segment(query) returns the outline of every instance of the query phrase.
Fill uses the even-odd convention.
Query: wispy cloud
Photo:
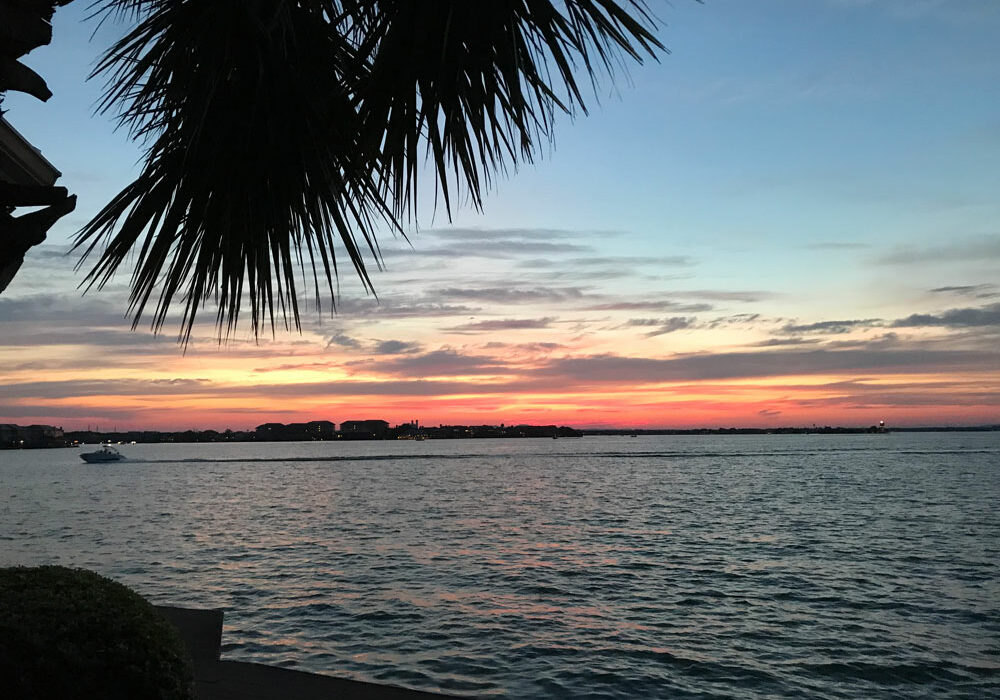
[[[905,318],[896,320],[892,323],[892,327],[917,327],[940,326],[952,328],[985,327],[1000,327],[1000,303],[980,308],[966,308],[952,309],[939,314],[913,314]]]
[[[805,324],[787,324],[781,328],[781,332],[790,334],[811,333],[843,334],[860,327],[864,328],[882,325],[883,321],[879,319],[857,319],[855,320],[837,320],[823,321]]]
[[[993,284],[983,283],[985,284],[945,286],[934,288],[928,291],[933,293],[944,294],[951,294],[959,296],[964,296],[976,298],[992,298],[1000,295],[997,291],[997,285]]]
[[[615,237],[621,233],[613,231],[583,231],[549,228],[495,228],[449,227],[443,228],[425,229],[414,235],[413,239],[438,239],[451,244],[457,241],[478,244],[484,241],[503,242],[574,240]]]
[[[65,324],[69,322],[87,327],[111,325],[126,326],[123,313],[117,309],[111,301],[92,297],[82,298],[78,295],[72,294],[37,293],[17,297],[7,296],[0,297],[0,321],[5,323],[21,321],[36,323],[44,323],[49,326]]]
[[[464,332],[486,332],[531,329],[542,329],[549,328],[555,318],[551,317],[528,319],[505,319],[477,321],[450,327],[445,330]]]
[[[667,292],[668,296],[680,298],[693,298],[714,301],[729,301],[750,303],[770,300],[778,297],[776,293],[760,290],[719,290],[704,289],[700,290],[679,290]]]
[[[387,355],[419,352],[421,345],[415,342],[389,339],[366,342],[342,333],[336,333],[328,338],[326,348],[337,347],[360,352],[378,355]]]
[[[567,346],[561,343],[549,342],[511,343],[499,341],[492,341],[481,346],[486,349],[508,349],[530,353],[550,353],[557,350],[563,349]]]
[[[910,349],[904,348],[879,352],[863,350],[798,350],[705,354],[663,359],[603,355],[567,358],[552,361],[539,372],[566,377],[573,376],[599,382],[614,381],[666,382],[735,378],[747,378],[875,371],[883,373],[903,373],[917,371],[988,371],[996,365],[996,354],[987,352]]]
[[[115,396],[182,395],[202,393],[214,385],[209,379],[179,378],[177,379],[139,379],[43,381],[12,383],[5,387],[5,395],[6,399],[31,398],[48,398]]]
[[[377,300],[373,298],[343,297],[338,301],[337,318],[341,320],[355,318],[368,320],[387,319],[437,318],[451,316],[466,316],[476,314],[481,309],[474,307],[424,301],[412,296],[387,296]]]
[[[421,344],[409,341],[393,340],[384,340],[376,343],[372,350],[375,354],[382,355],[391,355],[415,353],[420,351]]]
[[[808,323],[787,323],[779,329],[780,333],[792,335],[807,334],[843,335],[859,329],[882,328],[886,327],[897,328],[939,327],[956,329],[1000,327],[1000,302],[988,306],[951,309],[940,313],[915,313],[903,318],[892,320],[872,318],[867,319],[831,320]],[[879,336],[882,344],[896,340],[897,335],[890,333]],[[860,342],[870,343],[874,340],[870,338],[863,341],[853,340],[848,342],[852,344]]]
[[[469,301],[507,305],[512,304],[543,303],[559,303],[578,300],[584,297],[584,290],[580,287],[539,287],[523,288],[508,286],[496,286],[481,288],[463,288],[449,287],[434,291],[436,296],[448,300]]]
[[[658,311],[662,312],[669,311],[686,312],[691,313],[709,311],[713,309],[712,304],[702,303],[682,303],[666,300],[642,301],[634,301],[623,300],[619,301],[607,302],[582,307],[586,310],[597,311]]]
[[[978,261],[1000,259],[1000,235],[995,235],[955,240],[946,244],[925,247],[899,248],[879,257],[875,260],[881,264],[900,265],[932,263],[939,263],[943,261]]]
[[[347,348],[357,348],[361,347],[361,342],[356,339],[345,334],[339,332],[330,336],[327,340],[326,346],[328,347],[335,346]]]
[[[415,379],[422,379],[427,377],[510,374],[511,370],[504,361],[491,356],[465,354],[453,348],[444,348],[432,352],[399,356],[392,359],[362,360],[348,365],[366,372]]]
[[[704,323],[705,328],[714,329],[733,327],[752,327],[760,325],[761,315],[757,313],[739,313],[716,317]]]
[[[653,329],[645,333],[645,337],[653,337],[685,329],[690,328],[696,323],[696,319],[691,317],[672,317],[663,319],[647,319],[643,318],[631,319],[625,324],[628,326],[649,327]]]
[[[873,337],[866,337],[853,339],[835,340],[829,342],[824,346],[829,349],[851,349],[871,351],[880,351],[892,347],[900,347],[903,341],[899,334],[892,332],[886,332]],[[910,348],[916,347],[917,343],[910,341]],[[929,341],[924,341],[924,348]]]
[[[463,258],[514,259],[529,255],[544,254],[554,256],[587,253],[595,249],[590,245],[563,241],[539,240],[510,240],[494,239],[475,242],[457,242],[451,247],[415,247],[411,248],[387,247],[382,250],[383,257],[389,265],[409,257],[442,258],[446,259]]]
[[[777,347],[816,344],[822,342],[818,339],[795,337],[789,337],[787,338],[774,338],[749,344],[752,347]]]

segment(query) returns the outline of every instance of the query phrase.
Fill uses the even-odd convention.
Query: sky
[[[868,426],[884,419],[889,426],[1000,424],[1000,31],[1000,3],[977,0],[651,0],[669,54],[631,70],[628,79],[603,84],[589,116],[558,123],[554,147],[496,184],[481,213],[469,207],[422,216],[404,238],[380,236],[386,269],[372,273],[377,299],[342,272],[337,313],[306,309],[301,330],[253,338],[246,327],[221,344],[212,325],[198,326],[187,350],[177,344],[177,321],[158,335],[126,318],[127,271],[102,291],[78,289],[85,274],[68,248],[74,233],[136,174],[143,151],[107,117],[93,115],[102,85],[86,79],[98,55],[122,29],[85,20],[89,3],[79,1],[57,11],[53,42],[24,58],[55,92],[48,104],[9,92],[6,117],[63,172],[60,183],[79,196],[78,209],[57,224],[0,298],[0,422],[53,424],[69,429],[245,429],[273,421],[385,419],[433,424],[554,424],[590,427]]]

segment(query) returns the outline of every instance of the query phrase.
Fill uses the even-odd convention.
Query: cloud
[[[653,337],[674,332],[692,327],[697,320],[691,317],[672,317],[664,319],[630,319],[625,326],[631,326],[646,327],[655,326],[654,330],[649,331],[644,335],[647,337]]]
[[[379,368],[382,373],[396,377],[387,381],[353,381],[340,378],[334,381],[244,385],[214,384],[206,380],[185,380],[189,384],[136,380],[125,380],[28,382],[10,385],[7,395],[14,405],[0,406],[0,415],[17,412],[31,400],[107,396],[148,397],[151,403],[159,403],[164,396],[195,394],[201,397],[240,399],[302,399],[308,397],[403,396],[433,397],[460,394],[503,394],[541,388],[551,388],[552,383],[542,384],[536,381],[496,382],[470,381],[440,381],[411,378],[417,375],[430,376],[490,374],[480,362],[482,358],[441,357],[427,357],[423,363],[389,362]],[[102,415],[116,410],[102,406],[92,407],[80,406],[81,415]],[[277,409],[266,407],[244,407],[247,413],[272,412]],[[132,406],[126,411],[122,409],[120,416],[133,416],[143,409]],[[466,364],[462,371],[457,371],[455,361]],[[230,412],[237,409],[223,409]]]
[[[752,347],[769,347],[792,346],[799,345],[816,344],[820,342],[818,339],[810,339],[798,337],[790,337],[788,338],[777,338],[756,342],[749,345]]]
[[[468,257],[469,253],[465,250],[455,249],[412,247],[391,247],[387,245],[382,247],[380,251],[383,259],[388,260],[392,258],[401,259],[411,259],[415,257],[438,258],[442,259]]]
[[[326,344],[326,347],[336,346],[355,349],[361,347],[360,341],[343,333],[336,333],[329,337]]]
[[[649,300],[622,299],[598,303],[584,307],[588,310],[603,311],[672,311],[688,313],[699,313],[713,310],[714,305],[707,302],[732,302],[751,303],[764,301],[777,296],[770,292],[755,290],[706,290],[678,290],[664,293],[664,298]],[[694,303],[680,302],[675,299],[697,299]]]
[[[110,325],[122,326],[127,324],[122,313],[107,301],[90,297],[84,298],[71,294],[41,293],[15,297],[6,296],[0,297],[0,322],[8,323],[22,321],[47,325],[57,325],[68,322],[88,327]]]
[[[527,288],[505,287],[465,288],[450,287],[434,291],[434,295],[443,299],[462,300],[503,304],[542,303],[558,303],[567,301],[578,300],[584,296],[583,288],[577,287],[565,287],[559,288],[539,287]]]
[[[792,395],[807,393],[807,397],[787,399],[796,406],[863,406],[867,405],[894,406],[956,405],[979,406],[999,403],[1000,396],[994,387],[983,386],[981,382],[962,380],[921,382],[918,387],[909,382],[891,383],[881,378],[876,381],[868,379],[857,379],[814,385],[790,385],[775,387],[776,390],[786,391]],[[824,395],[818,397],[813,395],[817,391]]]
[[[375,396],[385,397],[398,396],[442,397],[440,396],[517,393],[539,388],[536,382],[514,382],[448,381],[395,378],[388,381],[345,381],[263,385],[250,388],[232,388],[225,392],[230,395],[264,396],[273,398],[332,397]],[[467,369],[464,374],[468,375],[485,373]],[[443,377],[447,370],[446,366],[437,367]],[[463,373],[451,371],[452,375],[459,376]],[[432,373],[425,368],[425,374],[430,377]]]
[[[971,261],[978,262],[1000,258],[1000,235],[994,235],[958,240],[945,245],[932,246],[921,248],[901,248],[879,257],[876,261],[882,264],[902,265],[928,263],[939,263],[943,261]]]
[[[549,328],[551,323],[556,320],[553,316],[533,319],[517,319],[487,320],[469,323],[451,327],[445,330],[465,332],[484,332],[529,329],[540,329]]]
[[[666,300],[637,302],[633,301],[620,301],[603,303],[584,307],[585,310],[600,311],[674,311],[691,313],[709,311],[713,309],[712,305],[704,303],[686,304]]]
[[[308,363],[288,363],[271,367],[258,367],[251,370],[256,373],[264,373],[284,371],[309,370],[319,370],[326,371],[340,367],[339,363],[327,362],[312,362]]]
[[[739,313],[715,318],[704,324],[706,328],[714,329],[726,327],[756,325],[761,317],[759,313]]]
[[[367,352],[378,355],[410,353],[419,351],[420,345],[414,342],[397,340],[378,340],[370,342],[364,342],[343,333],[336,333],[327,340],[326,347],[329,348],[334,346],[362,352]],[[326,366],[324,362],[314,365],[295,365],[296,368],[303,368],[309,366]],[[284,366],[278,369],[284,369],[289,367]]]
[[[118,379],[47,381],[25,382],[8,384],[4,389],[4,397],[8,399],[29,398],[48,398],[52,399],[87,396],[123,396],[204,394],[207,389],[211,389],[213,384],[210,380],[195,378],[182,378],[180,379]]]
[[[508,349],[519,350],[532,353],[550,353],[556,350],[565,348],[564,344],[553,342],[508,343],[507,342],[491,341],[481,347],[488,349]]]
[[[500,258],[511,259],[533,254],[560,255],[592,252],[592,247],[579,241],[599,235],[603,237],[614,235],[610,232],[588,232],[543,228],[511,228],[485,229],[456,227],[452,228],[424,230],[411,234],[406,238],[384,244],[381,248],[381,253],[387,264],[417,257],[446,259],[469,258]]]
[[[545,254],[555,256],[590,253],[593,249],[590,245],[557,241],[509,240],[485,240],[473,243],[455,242],[451,248],[444,247],[426,248],[419,247],[407,248],[382,248],[382,257],[388,261],[392,259],[400,260],[415,256],[437,258],[467,258],[512,259],[528,255]]]
[[[909,407],[972,406],[983,407],[1000,405],[1000,392],[986,390],[970,391],[966,389],[954,391],[933,390],[923,386],[917,389],[912,386],[906,389],[883,389],[875,385],[858,391],[846,391],[835,396],[808,397],[789,400],[793,405],[812,408],[836,406],[844,406],[857,409],[881,407]]]
[[[350,366],[383,375],[401,376],[411,378],[422,378],[430,376],[454,376],[510,374],[511,370],[502,361],[490,356],[465,355],[451,348],[445,348],[427,353],[407,355],[389,360],[361,361],[348,365]]]
[[[997,286],[993,284],[978,284],[976,285],[967,285],[945,286],[934,288],[928,291],[935,293],[944,293],[977,298],[992,298],[998,296],[996,290]]]
[[[44,260],[47,261],[58,261],[71,260],[75,265],[75,259],[70,257],[72,246],[68,245],[62,245],[42,244],[31,249],[31,255],[38,261]]]
[[[109,421],[107,420],[135,423],[142,413],[143,409],[130,406],[126,408],[121,407],[32,404],[19,403],[15,406],[0,406],[0,416],[9,416],[12,422],[26,423],[28,418],[39,417],[47,419],[59,418],[74,419],[78,424],[86,420]],[[7,422],[1,418],[0,422]],[[98,426],[107,428],[108,426]]]
[[[668,294],[675,297],[703,299],[713,301],[734,301],[751,303],[765,301],[775,298],[777,295],[771,292],[756,290],[692,290],[688,291],[677,291],[669,292]]]
[[[668,266],[691,266],[697,262],[689,256],[679,255],[672,256],[614,256],[579,258],[571,260],[570,264],[576,266]]]
[[[789,334],[813,333],[826,334],[843,334],[861,328],[891,327],[895,328],[922,327],[968,328],[1000,326],[1000,302],[979,308],[964,308],[952,309],[939,314],[916,313],[904,318],[888,321],[881,319],[863,319],[822,321],[805,324],[787,324],[780,328],[779,332]],[[896,342],[899,338],[893,333],[887,333],[876,339],[867,339],[859,341],[847,341],[840,346],[856,346],[875,347],[874,342],[883,345]],[[958,288],[939,288],[931,291],[950,292]],[[782,341],[773,344],[784,344]]]
[[[657,326],[664,322],[659,319],[635,318],[628,320],[625,326],[639,327],[650,326]]]
[[[555,267],[584,268],[604,267],[615,268],[617,272],[626,273],[633,268],[650,266],[661,267],[687,267],[695,265],[697,261],[689,256],[678,255],[674,256],[595,256],[579,257],[562,260],[555,260],[548,258],[535,258],[522,261],[518,265],[523,268],[551,268]],[[594,273],[586,272],[588,277]]]
[[[896,320],[892,323],[892,327],[917,327],[940,326],[952,328],[985,327],[1000,326],[1000,303],[978,308],[967,308],[951,309],[939,315],[927,314],[913,314],[905,318]]]
[[[842,320],[824,321],[805,324],[787,324],[781,328],[781,332],[790,334],[805,333],[816,333],[839,334],[846,333],[856,328],[860,327],[864,328],[882,325],[883,321],[879,319],[859,319],[855,320]]]
[[[697,319],[686,317],[675,317],[668,319],[658,328],[645,334],[648,337],[652,337],[670,333],[680,330],[692,327]]]
[[[111,329],[96,329],[74,326],[62,326],[51,328],[41,324],[5,324],[4,335],[0,340],[0,347],[37,347],[49,345],[83,346],[96,347],[115,355],[115,363],[124,357],[169,352],[178,352],[176,340],[173,336],[157,335],[143,331],[132,331],[127,328],[119,330]],[[105,356],[105,365],[110,357]]]
[[[381,298],[380,302],[370,298],[345,297],[338,300],[337,313],[338,319],[354,318],[371,319],[434,318],[448,316],[468,316],[476,313],[481,309],[465,306],[426,302],[407,296]]]
[[[450,227],[448,228],[427,229],[410,238],[437,238],[450,243],[461,241],[479,244],[485,241],[501,242],[546,240],[575,239],[590,237],[605,237],[619,235],[612,231],[579,231],[563,229],[543,228],[494,228]]]
[[[377,342],[372,350],[376,354],[382,355],[395,354],[405,354],[418,352],[421,347],[419,343],[397,340],[386,340]]]
[[[871,337],[860,339],[853,339],[829,342],[826,346],[828,348],[844,348],[874,350],[882,350],[893,346],[897,346],[903,341],[896,332],[886,332],[875,337]]]
[[[901,348],[881,351],[855,350],[797,350],[723,353],[683,356],[664,359],[629,357],[609,354],[555,359],[537,371],[541,374],[597,382],[668,382],[736,378],[746,378],[852,372],[906,373],[916,371],[991,371],[996,366],[996,353],[981,351],[933,350]]]

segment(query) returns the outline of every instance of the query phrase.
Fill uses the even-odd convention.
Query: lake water
[[[129,585],[156,603],[225,609],[224,656],[397,685],[478,697],[667,698],[981,698],[1000,694],[1000,433],[896,433],[888,435],[679,436],[410,442],[142,445],[122,447],[130,462],[85,466],[74,450],[0,452],[0,565],[53,563],[90,568]]]

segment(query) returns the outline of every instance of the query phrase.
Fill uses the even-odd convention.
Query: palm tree
[[[129,308],[136,326],[150,306],[152,328],[159,331],[175,303],[183,306],[181,340],[188,340],[199,309],[214,301],[219,332],[226,335],[236,327],[245,296],[254,335],[277,321],[299,328],[298,284],[307,279],[317,302],[327,293],[335,304],[338,241],[366,289],[372,290],[365,256],[380,264],[376,231],[399,232],[416,217],[419,174],[429,171],[436,199],[449,215],[460,200],[478,208],[495,178],[532,159],[552,138],[556,113],[587,113],[587,96],[602,78],[614,78],[631,61],[641,62],[664,48],[654,35],[656,23],[644,0],[98,0],[95,14],[131,20],[133,28],[105,53],[93,73],[107,80],[101,108],[148,145],[142,171],[80,231],[76,245],[97,259],[86,280],[100,288],[134,255]]]

